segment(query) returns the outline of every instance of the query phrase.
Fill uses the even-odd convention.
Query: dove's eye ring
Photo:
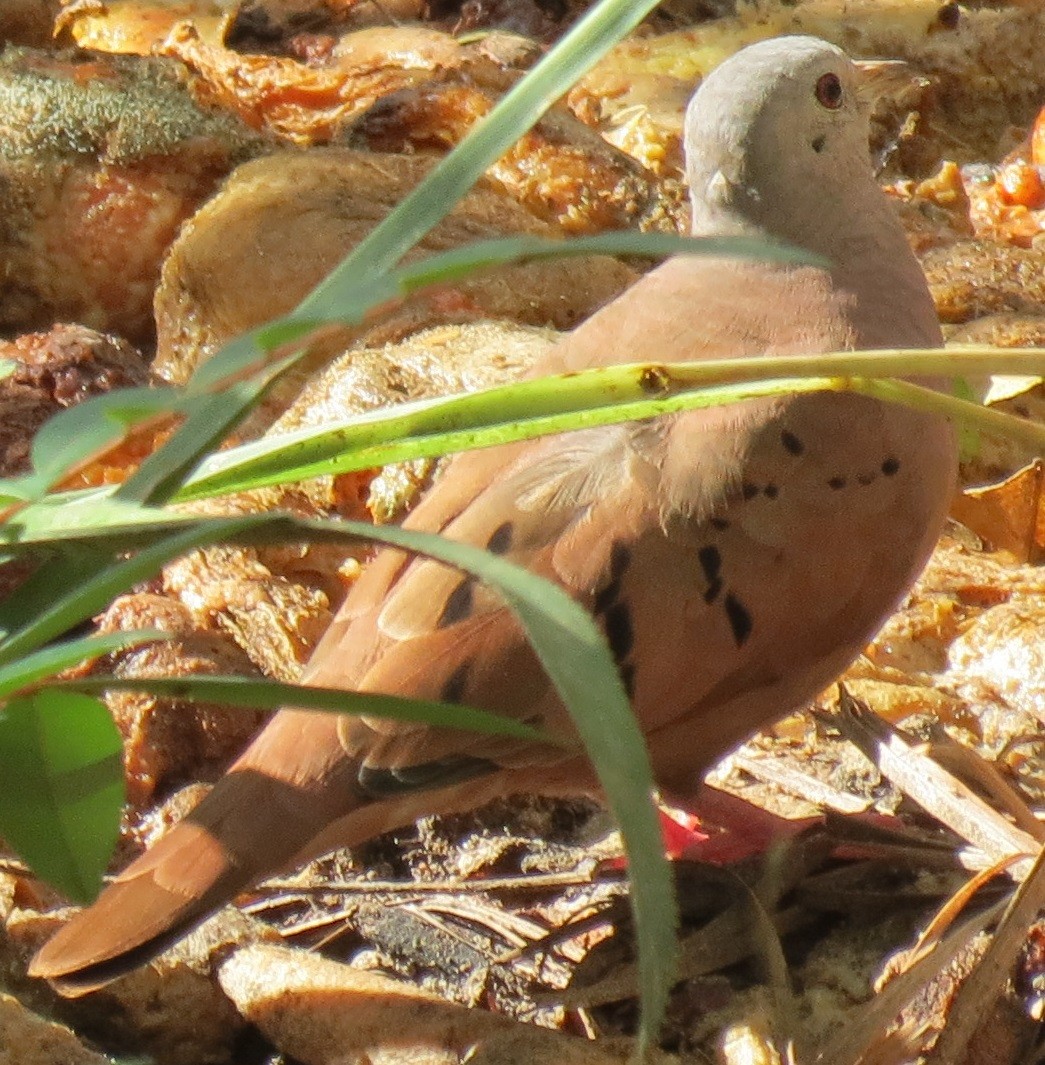
[[[826,73],[819,78],[815,87],[815,95],[818,102],[827,109],[834,110],[841,106],[843,98],[843,90],[840,78],[834,73]]]

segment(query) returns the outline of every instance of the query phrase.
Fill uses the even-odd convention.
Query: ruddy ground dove
[[[460,455],[404,524],[486,547],[561,584],[601,622],[646,737],[658,784],[677,793],[692,789],[712,762],[755,730],[810,700],[847,666],[908,589],[932,550],[951,494],[956,454],[952,428],[939,418],[850,393],[770,397]],[[935,311],[920,269],[871,171],[860,71],[838,48],[813,38],[789,37],[752,45],[714,70],[695,95],[686,117],[686,151],[695,235],[769,237],[819,253],[830,267],[695,257],[670,259],[556,345],[534,374],[645,360],[667,361],[941,344]],[[338,844],[351,844],[424,815],[472,808],[490,798],[518,792],[576,793],[596,788],[587,759],[556,748],[414,725],[288,709],[280,712],[202,803],[44,946],[29,970],[72,995],[96,987],[152,955],[262,875]],[[492,593],[447,566],[384,549],[370,564],[316,650],[302,680],[312,684],[458,702],[521,718],[557,735],[573,736],[571,721],[507,607]]]

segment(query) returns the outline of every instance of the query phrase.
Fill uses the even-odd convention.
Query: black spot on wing
[[[742,646],[750,636],[753,626],[753,620],[749,611],[733,593],[728,593],[723,600],[723,606],[730,624],[735,643],[738,647]]]
[[[498,555],[502,555],[510,549],[514,533],[513,522],[507,521],[496,528],[489,538],[486,545],[487,550]]]
[[[879,468],[881,473],[887,477],[895,476],[901,468],[901,461],[896,456],[890,456],[883,460]],[[856,472],[853,478],[858,485],[866,487],[874,483],[877,477],[877,471],[869,471]],[[827,484],[832,490],[839,490],[846,487],[849,482],[847,478],[839,473],[828,479]]]
[[[629,565],[631,560],[631,552],[628,546],[620,541],[615,541],[611,547],[610,560],[610,581],[617,581],[621,578]]]
[[[620,594],[622,578],[631,561],[631,553],[629,548],[620,541],[615,541],[611,548],[610,555],[609,578],[606,584],[596,592],[593,603],[593,610],[598,615],[605,614],[617,601]]]
[[[619,673],[624,687],[629,699],[634,699],[635,679],[635,665],[632,663],[624,663],[619,668]]]
[[[804,451],[804,445],[800,438],[791,431],[784,429],[781,433],[781,442],[786,451],[795,456],[801,455]]]
[[[619,580],[615,580],[606,585],[596,593],[593,604],[593,609],[596,614],[604,614],[617,600],[620,593],[621,585]]]
[[[627,660],[634,646],[634,633],[631,615],[627,603],[620,599],[623,576],[631,561],[631,550],[618,540],[612,545],[610,555],[609,580],[594,596],[593,607],[595,614],[601,617],[605,634],[629,699],[634,697],[635,665]]]
[[[467,659],[457,666],[444,683],[439,695],[440,701],[455,704],[462,702],[471,666],[471,661]]]
[[[458,623],[468,618],[473,609],[474,584],[472,578],[464,578],[447,598],[437,623],[437,628],[444,628]]]
[[[770,499],[777,499],[780,489],[776,484],[769,482],[762,486],[749,482],[744,482],[741,487],[741,495],[743,500],[748,501],[761,494]]]
[[[714,545],[707,545],[698,550],[698,559],[708,586],[704,594],[705,602],[712,603],[719,595],[723,586],[721,575],[722,558],[718,548]]]
[[[605,631],[614,659],[619,665],[625,661],[633,648],[634,640],[634,634],[630,610],[626,602],[616,602],[605,612]]]
[[[714,545],[707,545],[698,550],[698,558],[706,580],[712,583],[720,577],[722,560],[719,549]]]

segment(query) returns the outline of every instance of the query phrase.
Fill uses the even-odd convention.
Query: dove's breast
[[[955,446],[952,428],[942,419],[854,394],[818,393],[774,401],[754,401],[744,407],[747,428],[738,434],[745,454],[735,457],[719,505],[705,515],[677,515],[662,543],[649,536],[633,557],[645,574],[634,574],[635,585],[650,581],[690,582],[691,590],[673,612],[668,587],[632,599],[642,616],[634,618],[636,663],[659,662],[661,669],[638,671],[633,683],[637,712],[646,723],[658,779],[667,784],[691,785],[703,768],[759,726],[810,701],[857,656],[914,582],[934,547],[954,485]],[[681,425],[672,436],[674,446],[686,446]],[[682,498],[693,495],[684,486],[668,487]],[[690,416],[699,438],[701,420],[698,412]]]

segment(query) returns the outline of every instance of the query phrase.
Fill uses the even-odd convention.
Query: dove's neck
[[[895,210],[876,185],[869,183],[862,193],[850,188],[843,217],[829,200],[804,205],[793,199],[785,209],[773,210],[764,202],[748,197],[725,204],[694,203],[692,230],[694,236],[769,238],[817,254],[828,262],[833,287],[852,299],[851,317],[861,346],[867,348],[939,346],[942,342],[937,316],[921,267],[910,249]]]

